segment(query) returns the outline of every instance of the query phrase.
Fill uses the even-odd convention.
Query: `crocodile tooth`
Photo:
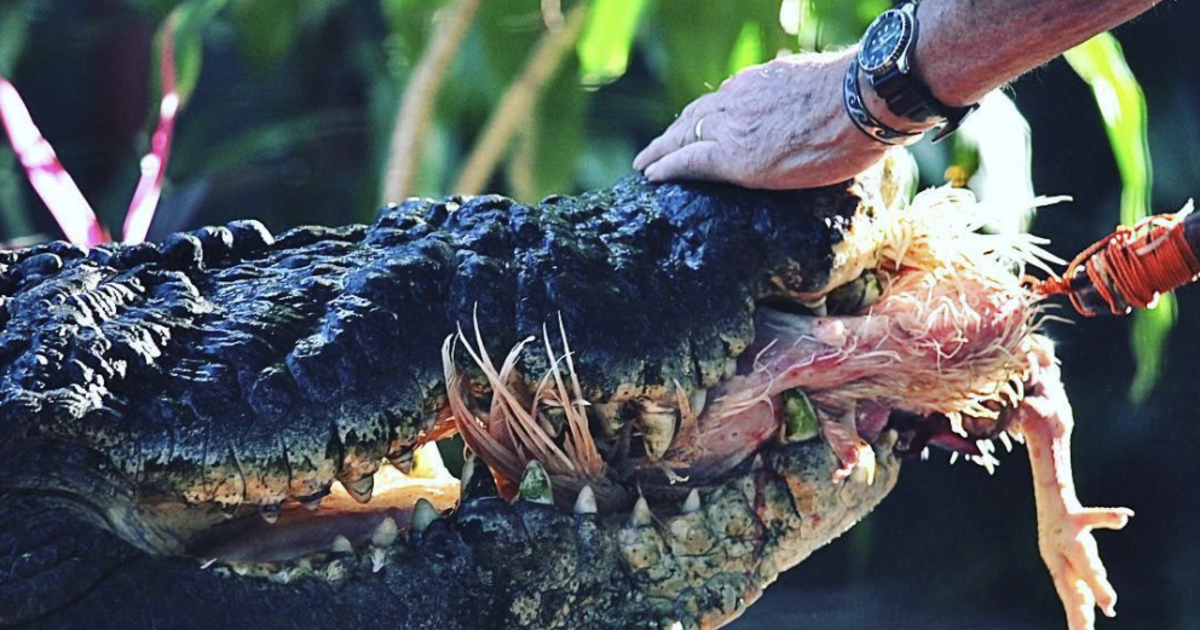
[[[590,485],[585,485],[579,493],[574,506],[574,513],[583,515],[586,514],[593,514],[597,513],[598,509],[594,493]]]
[[[734,377],[737,372],[737,359],[731,358],[726,360],[724,365],[723,376],[727,379]]]
[[[202,570],[210,568],[216,561],[217,563],[217,558],[209,558],[201,562],[200,567]]]
[[[413,449],[407,449],[395,454],[390,454],[387,456],[388,460],[396,469],[405,474],[411,474],[414,462],[414,453]]]
[[[431,479],[447,478],[452,476],[446,468],[436,442],[429,442],[415,449],[413,457],[414,461],[411,471],[407,474],[413,477]]]
[[[783,421],[782,442],[786,444],[798,443],[816,437],[820,431],[820,426],[815,408],[805,393],[800,388],[788,389],[782,393],[783,409]]]
[[[472,453],[465,459],[462,475],[460,501],[466,501],[500,496],[492,473],[488,466]]]
[[[880,450],[883,452],[890,452],[896,445],[899,439],[899,435],[897,431],[893,429],[887,429],[882,435],[879,441]],[[1009,447],[1011,450],[1011,443],[1009,443]],[[999,435],[1004,436],[1003,432]]]
[[[644,496],[640,496],[634,506],[630,516],[630,524],[636,527],[643,527],[651,525],[653,517],[646,500]]]
[[[598,419],[601,429],[605,435],[610,437],[616,435],[624,425],[623,410],[623,405],[619,403],[596,403],[591,406],[593,416]]]
[[[331,544],[331,551],[338,554],[351,553],[354,551],[353,546],[349,539],[345,536],[340,534],[334,538]]]
[[[241,505],[234,503],[229,504],[220,504],[219,510],[225,519],[233,519]]]
[[[701,504],[701,499],[697,489],[693,488],[689,493],[681,507],[681,514],[690,514],[699,511]]]
[[[692,393],[689,402],[693,416],[697,418],[701,416],[706,408],[708,391],[705,389],[699,389]]]
[[[372,572],[377,573],[383,569],[387,562],[387,549],[376,547],[371,549],[371,554]]]
[[[426,498],[419,498],[414,505],[410,525],[411,529],[416,532],[424,532],[433,522],[440,517],[435,507]]]
[[[314,511],[318,509],[323,498],[329,494],[329,489],[326,488],[307,496],[297,498],[297,501],[306,509],[310,511]]]
[[[473,453],[468,452],[464,457],[463,465],[460,472],[460,494],[465,495],[468,488],[474,475],[477,463],[476,458]]]
[[[520,500],[543,504],[553,504],[551,481],[543,465],[538,460],[531,460],[526,467],[518,491],[518,496]]]
[[[539,424],[546,433],[552,436],[557,437],[561,435],[563,427],[566,425],[566,411],[561,407],[547,407],[542,409],[537,415],[537,420]]]
[[[881,281],[876,273],[868,271],[864,273],[863,280],[865,284],[862,301],[859,306],[860,310],[865,309],[870,307],[882,297],[883,289]]]
[[[281,570],[281,571],[271,574],[269,579],[277,583],[287,585],[291,580],[291,576],[289,571],[285,570]]]
[[[371,539],[372,544],[381,547],[387,547],[392,545],[395,541],[399,533],[399,529],[394,519],[390,517],[384,517],[372,532]]]
[[[274,524],[279,518],[281,508],[279,504],[266,504],[259,507],[259,514],[268,524]]]
[[[360,503],[366,503],[370,501],[372,495],[374,484],[374,475],[367,475],[356,481],[341,480],[342,485],[350,496]]]
[[[673,409],[652,403],[647,403],[642,406],[642,412],[639,417],[639,425],[642,431],[647,456],[652,461],[658,461],[665,455],[671,444],[675,435],[677,420],[677,412]]]

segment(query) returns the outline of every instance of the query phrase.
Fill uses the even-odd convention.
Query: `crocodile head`
[[[1030,316],[1006,247],[980,242],[955,203],[904,203],[887,165],[853,184],[806,192],[756,192],[711,185],[650,186],[636,177],[579,198],[548,198],[534,208],[496,197],[413,200],[385,209],[372,227],[301,228],[273,237],[253,221],[173,236],[160,245],[98,248],[85,253],[60,243],[5,255],[0,393],[0,520],[0,623],[142,627],[398,625],[413,628],[715,628],[740,613],[777,575],[850,527],[888,493],[898,477],[898,453],[955,440],[947,427],[983,434],[999,425],[985,422],[1022,376],[1013,351],[1030,333]],[[443,467],[437,445],[459,433],[473,452],[456,476]]]

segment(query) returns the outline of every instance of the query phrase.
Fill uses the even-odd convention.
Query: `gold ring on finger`
[[[703,140],[702,130],[704,121],[703,116],[697,120],[694,129],[695,142],[702,142]]]

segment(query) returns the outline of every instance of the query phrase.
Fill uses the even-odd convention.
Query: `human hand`
[[[633,166],[655,182],[677,179],[724,181],[752,188],[795,189],[827,185],[850,179],[877,161],[889,149],[857,129],[843,107],[842,82],[854,51],[833,54],[806,54],[783,58],[745,69],[724,82],[717,91],[703,96],[688,105],[675,122],[636,157]],[[907,131],[902,120],[888,120],[885,105],[863,84],[867,107],[881,119]]]

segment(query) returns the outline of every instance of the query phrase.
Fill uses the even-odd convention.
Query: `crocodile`
[[[999,243],[972,232],[961,195],[907,199],[899,168],[889,162],[852,182],[806,191],[755,191],[708,183],[651,184],[633,175],[607,189],[525,205],[497,195],[409,200],[383,208],[371,226],[299,227],[276,236],[252,219],[171,235],[158,244],[104,245],[85,251],[59,241],[0,254],[0,623],[32,628],[321,628],[396,625],[407,628],[716,628],[739,616],[774,579],[862,519],[896,484],[902,460],[941,445],[990,466],[994,439],[1024,438],[1031,446],[1045,556],[1076,628],[1090,625],[1093,603],[1108,611],[1113,601],[1089,529],[1122,525],[1126,511],[1080,508],[1069,483],[1070,419],[1047,340],[1038,334],[1037,309],[1014,271],[1029,255],[1029,243]],[[439,452],[458,434],[468,448],[462,469],[451,475]]]

